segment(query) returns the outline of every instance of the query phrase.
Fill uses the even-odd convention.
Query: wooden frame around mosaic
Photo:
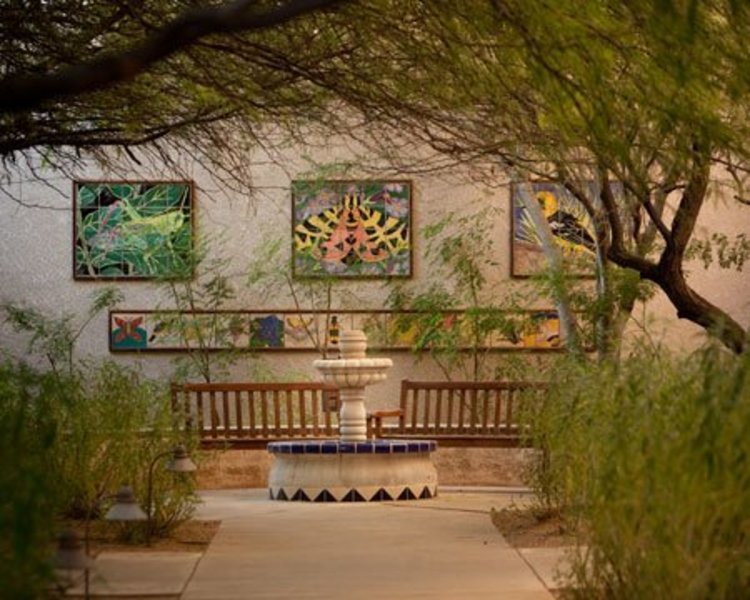
[[[289,310],[232,310],[190,312],[145,310],[113,310],[109,312],[108,327],[109,348],[111,352],[186,352],[202,346],[191,343],[199,330],[201,320],[213,322],[214,329],[222,332],[221,343],[204,343],[203,348],[214,351],[235,350],[253,352],[319,352],[326,344],[326,331],[330,331],[333,316],[338,329],[362,329],[368,334],[371,351],[410,351],[416,339],[416,331],[410,330],[404,331],[397,326],[397,320],[407,315],[417,315],[420,311],[362,310],[309,311]],[[554,310],[526,310],[522,314],[539,321],[539,325],[525,334],[516,342],[497,336],[482,350],[503,351],[560,351],[560,331],[559,320]],[[455,324],[459,320],[449,319],[453,315],[462,315],[464,311],[445,311],[446,318]],[[311,331],[317,335],[318,345],[312,340]],[[460,350],[471,349],[468,345]]]
[[[194,273],[192,255],[195,239],[195,184],[189,180],[74,180],[72,184],[73,208],[73,278],[82,281],[140,281],[174,276],[190,280]],[[124,205],[123,199],[114,194],[102,204],[97,196],[95,206],[87,208],[88,214],[84,217],[80,195],[83,188],[92,186],[109,187],[142,186],[146,188],[143,195],[152,189],[175,187],[185,188],[179,194],[186,196],[180,202],[178,211],[155,212],[144,217],[129,205],[120,212],[130,211],[131,234],[135,237],[167,238],[170,244],[175,242],[187,247],[172,251],[182,264],[172,265],[172,269],[165,272],[153,272],[117,273],[116,263],[129,264],[137,262],[135,249],[129,250],[117,241],[123,237],[123,226],[117,224],[111,217],[117,212],[111,208],[119,202]],[[100,256],[104,267],[93,265],[82,258],[93,250]],[[85,218],[91,218],[98,223],[89,225],[94,228],[92,235],[86,236]],[[127,261],[128,251],[134,260]],[[113,256],[109,259],[105,258],[109,251]],[[108,220],[113,222],[107,229]],[[113,255],[119,255],[119,262]]]
[[[291,225],[292,247],[291,268],[293,277],[299,279],[324,278],[328,277],[357,280],[362,279],[399,279],[412,277],[414,268],[413,247],[413,181],[404,179],[381,179],[341,180],[334,179],[330,180],[293,180],[291,186]],[[389,262],[389,266],[383,267],[385,272],[366,273],[366,264],[363,268],[365,272],[357,272],[351,267],[327,270],[326,268],[315,269],[303,263],[307,260],[298,247],[298,226],[303,226],[314,216],[323,215],[326,208],[330,208],[335,205],[321,205],[319,210],[303,219],[298,219],[298,194],[301,186],[309,186],[321,190],[328,186],[340,195],[344,194],[343,189],[347,186],[379,186],[385,189],[389,186],[403,186],[407,192],[405,198],[394,199],[394,214],[404,221],[406,232],[406,256],[398,260]],[[395,209],[396,200],[400,202],[406,200],[405,214],[403,208]],[[394,231],[386,232],[392,234],[399,228],[395,227]],[[405,272],[399,272],[398,268],[405,269]],[[322,259],[317,259],[319,264]]]

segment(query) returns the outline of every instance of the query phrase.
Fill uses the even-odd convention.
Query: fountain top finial
[[[366,334],[360,330],[346,330],[341,333],[339,342],[341,359],[354,359],[366,357],[367,341]]]

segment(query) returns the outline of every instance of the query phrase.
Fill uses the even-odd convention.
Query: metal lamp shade
[[[167,463],[166,468],[168,471],[182,473],[195,471],[197,467],[190,457],[186,449],[183,445],[177,445],[172,452],[172,459]]]
[[[105,519],[111,521],[142,521],[147,520],[147,515],[138,504],[135,498],[132,488],[129,486],[122,486],[118,491],[116,495],[116,501],[110,508],[105,515]]]
[[[91,559],[86,555],[83,543],[77,533],[72,530],[65,530],[60,535],[58,539],[58,546],[53,561],[53,566],[58,569],[71,570],[82,570],[91,567]]]

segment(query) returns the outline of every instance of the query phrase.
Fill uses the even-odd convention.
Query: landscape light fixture
[[[166,469],[171,472],[180,473],[191,472],[195,471],[197,467],[190,457],[184,445],[181,444],[176,446],[169,452],[157,457],[154,462],[163,456],[167,455],[171,453],[173,458],[166,464]]]
[[[167,471],[175,473],[186,473],[195,471],[197,467],[190,457],[184,445],[180,444],[170,450],[159,454],[154,457],[149,466],[148,477],[146,510],[147,524],[147,543],[149,546],[151,542],[153,509],[153,477],[155,467],[159,460],[167,456],[171,456],[165,467]]]
[[[147,513],[144,512],[137,502],[132,488],[128,485],[122,485],[115,496],[115,502],[110,508],[105,515],[105,519],[109,521],[142,521],[147,520]]]
[[[91,567],[91,558],[86,554],[82,540],[74,530],[66,529],[60,535],[58,539],[58,546],[54,558],[54,567],[58,569],[67,570],[82,570]]]
[[[87,550],[78,534],[73,529],[66,529],[59,535],[57,549],[53,559],[53,565],[56,569],[68,571],[84,570],[84,600],[90,599],[89,586],[89,570],[92,564],[92,559],[87,555]],[[64,585],[72,585],[72,578],[69,577],[70,581]]]

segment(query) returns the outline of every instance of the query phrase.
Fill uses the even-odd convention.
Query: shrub
[[[642,352],[618,365],[572,364],[560,369],[550,395],[533,417],[534,438],[543,451],[542,468],[537,471],[535,483],[548,508],[562,510],[578,531],[581,547],[573,563],[574,597],[638,599],[645,598],[745,598],[750,587],[750,436],[746,435],[750,416],[750,356],[736,358],[712,347],[677,361],[663,352]]]
[[[51,317],[35,309],[6,303],[0,307],[12,328],[29,334],[28,352],[46,358],[51,370],[47,375],[35,375],[53,386],[56,394],[49,398],[48,416],[59,434],[45,456],[49,470],[48,478],[54,480],[60,492],[60,510],[67,516],[89,519],[97,516],[106,505],[107,498],[124,482],[129,482],[144,501],[146,496],[148,466],[153,458],[178,442],[190,444],[183,434],[172,427],[168,386],[144,379],[136,369],[122,366],[110,361],[94,361],[77,358],[77,344],[81,335],[97,315],[116,304],[123,297],[116,288],[105,288],[93,294],[89,310],[82,316],[70,313]],[[157,467],[154,471],[153,518],[154,533],[164,533],[189,516],[196,501],[191,478],[167,475]],[[18,367],[20,373],[31,373],[24,367]],[[168,486],[165,476],[173,479]],[[8,367],[13,373],[17,367]]]
[[[44,596],[54,577],[50,562],[50,552],[59,530],[60,516],[90,519],[100,515],[107,506],[108,498],[123,482],[131,483],[144,509],[147,495],[148,466],[155,457],[170,450],[177,442],[195,445],[172,425],[168,391],[165,385],[145,379],[135,370],[109,362],[79,365],[70,376],[59,371],[40,373],[22,364],[7,360],[0,364],[0,532],[0,579],[3,583],[2,596],[12,598],[34,598]],[[164,535],[192,513],[196,502],[193,477],[170,474],[157,464],[154,470],[152,535]],[[131,537],[142,539],[146,528],[142,525],[122,530]]]
[[[18,367],[8,361],[0,363],[0,532],[0,578],[3,598],[34,598],[42,596],[53,576],[49,560],[49,543],[54,527],[56,509],[59,499],[59,491],[49,476],[50,470],[47,460],[56,442],[57,428],[51,408],[58,400],[61,390],[55,378],[38,374],[24,367]]]
[[[61,433],[51,459],[67,501],[64,509],[69,516],[83,518],[96,517],[107,504],[108,498],[124,483],[130,484],[145,509],[149,465],[156,456],[167,451],[178,443],[191,443],[172,424],[169,393],[166,385],[143,378],[137,370],[110,362],[84,365],[69,397],[57,406],[57,418]],[[155,533],[166,533],[175,525],[191,515],[195,502],[193,478],[176,476],[167,472],[158,464],[154,467],[153,506],[153,524]]]

